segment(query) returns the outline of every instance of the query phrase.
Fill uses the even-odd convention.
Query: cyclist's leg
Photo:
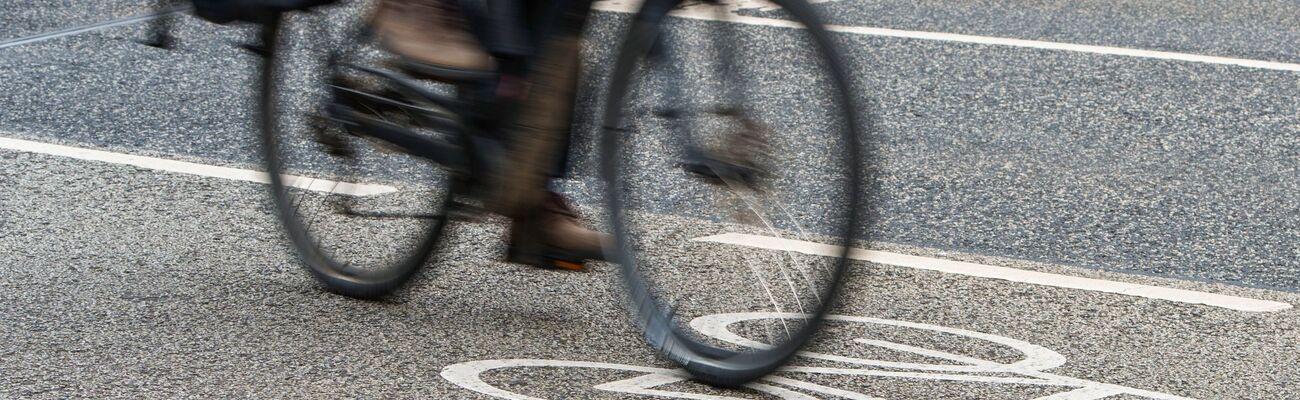
[[[517,165],[505,172],[502,188],[502,208],[516,220],[511,235],[511,260],[539,266],[579,269],[584,259],[602,259],[607,237],[580,224],[576,212],[557,194],[545,190],[549,179],[562,177],[566,167],[580,66],[581,34],[590,5],[590,0],[571,0],[559,4],[557,9],[534,9],[534,22],[550,31],[541,35],[543,53],[534,63],[530,76],[531,87],[527,102],[514,131],[512,161]]]
[[[572,61],[554,85],[563,88],[563,99],[557,96],[553,103],[543,106],[553,111],[555,116],[564,118],[562,125],[568,128],[562,130],[563,134],[558,137],[556,144],[558,151],[555,155],[555,161],[550,169],[551,179],[564,179],[567,174],[572,140],[572,131],[581,65],[581,36],[586,17],[591,7],[591,0],[568,0],[558,12],[548,12],[546,18],[560,18],[555,25],[560,39],[568,41],[564,53],[558,56],[567,58]]]
[[[497,194],[491,198],[493,210],[514,218],[530,211],[544,200],[546,182],[556,172],[554,167],[566,149],[561,146],[567,143],[572,119],[572,105],[576,92],[576,83],[579,66],[580,37],[587,10],[578,10],[579,6],[589,6],[589,0],[568,0],[566,6],[550,25],[551,29],[534,26],[533,31],[551,31],[541,39],[539,55],[532,60],[528,78],[529,86],[526,100],[522,105],[510,131],[511,150],[507,160],[511,165],[501,170],[496,184]],[[548,13],[547,9],[537,7],[532,12]]]

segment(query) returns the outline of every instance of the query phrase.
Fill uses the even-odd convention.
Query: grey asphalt
[[[0,3],[0,43],[30,36],[37,35],[83,25],[98,23],[117,19],[146,14],[154,10],[150,1],[80,1],[76,2],[55,0],[8,0]]]
[[[492,227],[469,227],[457,232],[459,247],[404,293],[383,303],[358,302],[321,293],[297,265],[266,210],[260,186],[0,151],[6,195],[0,199],[0,253],[17,255],[1,261],[5,347],[0,352],[0,388],[6,396],[85,397],[156,395],[284,397],[468,397],[436,374],[445,365],[478,359],[534,357],[662,366],[625,322],[610,266],[591,274],[541,274],[493,261]],[[1300,275],[1300,81],[1295,73],[1192,63],[929,41],[840,35],[855,77],[877,120],[884,183],[876,239],[906,252],[984,257],[1025,269],[1050,263],[1068,274],[1175,285],[1295,303]],[[916,321],[994,333],[1046,346],[1068,357],[1063,375],[1201,398],[1281,398],[1296,380],[1296,312],[1262,315],[877,267],[854,281],[845,314]],[[248,31],[188,21],[180,23],[181,50],[168,53],[129,42],[144,35],[137,25],[0,49],[0,127],[1,135],[233,166],[257,166],[251,118],[254,58],[233,48]],[[1189,4],[1134,2],[907,2],[846,0],[819,5],[834,23],[1142,48],[1288,62],[1300,61],[1296,5],[1276,2],[1229,1]],[[125,1],[8,3],[0,20],[0,41],[147,12],[147,7]],[[601,13],[590,28],[589,81],[582,107],[596,106],[623,15]],[[596,118],[580,116],[575,180],[564,188],[587,207],[598,201],[591,142]],[[836,383],[887,398],[937,398],[972,389],[830,377]],[[506,377],[538,393],[558,393],[560,382]],[[751,26],[758,38],[781,33]]]
[[[883,158],[882,223],[875,234],[881,241],[1122,271],[1293,290],[1300,287],[1300,231],[1297,168],[1300,140],[1294,73],[1180,62],[1001,47],[846,35],[840,37],[876,119]],[[189,21],[180,24],[181,51],[165,52],[130,42],[143,35],[141,27],[127,27],[5,49],[0,68],[5,77],[0,126],[13,135],[71,142],[140,153],[183,155],[226,164],[257,165],[255,134],[248,112],[254,95],[251,74],[255,59],[230,45],[247,39],[248,31]],[[589,51],[591,77],[582,107],[596,107],[612,55],[621,15],[604,14],[593,21]],[[593,175],[595,115],[580,113],[576,164],[579,192]],[[778,34],[769,29],[753,29],[759,35]],[[593,191],[583,202],[597,201]]]
[[[670,368],[645,345],[621,305],[621,290],[612,265],[597,264],[587,273],[546,272],[500,262],[502,226],[491,224],[455,224],[446,250],[409,287],[381,301],[354,300],[324,292],[299,265],[268,208],[263,185],[0,150],[5,189],[0,298],[0,398],[340,397],[479,398],[476,394],[439,376],[445,366],[473,361],[526,358]],[[837,314],[914,322],[986,333],[1042,346],[1063,356],[1066,363],[1047,372],[1067,377],[1192,398],[1285,399],[1297,378],[1298,311],[1251,313],[1110,294],[1045,287],[858,263]],[[825,373],[784,373],[776,375],[883,398],[1031,398],[1074,389],[1060,386],[979,383],[952,378],[857,377]],[[868,348],[848,341],[859,336],[1007,363],[1024,357],[1003,346],[944,333],[888,328],[863,329],[835,324],[812,350],[867,359],[932,364],[937,360]],[[542,398],[616,398],[592,386],[636,375],[614,371],[536,368],[495,370],[483,376],[491,385]],[[1298,304],[1298,294],[1128,275],[949,253],[948,257],[1042,271],[1206,291]],[[742,396],[746,393],[678,384],[664,389]],[[852,366],[815,360],[797,360],[794,365],[848,368]],[[935,256],[932,250],[887,245],[888,250]],[[666,229],[684,221],[661,217]],[[711,253],[727,255],[735,251],[721,246]]]

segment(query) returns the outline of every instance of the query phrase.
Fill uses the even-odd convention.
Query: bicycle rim
[[[354,37],[307,34],[328,18],[344,18],[321,10],[313,13],[278,14],[263,26],[262,36],[264,51],[259,115],[264,162],[270,175],[270,186],[276,214],[305,267],[330,291],[353,297],[372,298],[388,294],[408,281],[430,258],[445,225],[450,183],[449,173],[410,156],[386,152],[365,139],[349,134],[342,125],[321,110],[332,102],[323,92],[326,83],[322,80],[335,70],[335,48],[310,47],[309,41],[330,43],[331,36],[340,48]],[[349,157],[339,157],[341,152],[351,152]]]
[[[804,0],[778,0],[779,10],[724,10],[733,14],[756,13],[782,21],[779,27],[733,26],[723,18],[701,18],[703,9],[677,8],[689,18],[666,18],[673,2],[647,2],[633,19],[617,61],[607,101],[602,148],[602,171],[607,189],[606,200],[617,245],[616,255],[633,309],[650,345],[704,382],[722,386],[741,386],[780,367],[814,336],[838,295],[848,269],[847,253],[855,238],[864,239],[864,187],[871,187],[864,173],[863,125],[838,50],[813,10]],[[743,336],[757,338],[745,347],[713,340],[696,333],[685,321],[708,313],[757,311],[806,316],[730,326]],[[772,249],[770,242],[818,250],[811,254]],[[732,41],[702,46],[690,40]],[[830,116],[826,122],[808,122],[810,116]],[[755,136],[726,132],[765,132]],[[722,86],[710,86],[721,75]],[[784,82],[792,71],[800,73]]]

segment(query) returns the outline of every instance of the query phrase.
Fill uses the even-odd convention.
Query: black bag
[[[235,21],[250,22],[264,22],[267,17],[275,13],[302,10],[335,2],[337,0],[191,0],[194,6],[195,14],[202,19],[219,24],[223,24]]]

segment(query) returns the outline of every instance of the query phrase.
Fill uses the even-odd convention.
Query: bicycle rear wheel
[[[739,386],[776,370],[811,339],[838,296],[849,265],[846,254],[855,239],[864,239],[865,189],[872,186],[863,169],[867,150],[851,86],[835,43],[806,0],[775,0],[761,8],[687,3],[648,0],[632,21],[615,67],[605,109],[605,129],[602,138],[602,172],[608,188],[606,199],[617,246],[615,253],[636,315],[650,345],[704,382],[722,386]],[[754,319],[728,328],[754,340],[743,346],[699,335],[684,321],[719,312],[763,312],[805,316],[801,318]],[[673,7],[682,18],[667,17]]]
[[[382,107],[390,101],[407,102],[411,99],[395,99],[377,88],[373,93],[346,87],[354,97],[376,100],[368,104],[348,103],[344,108],[339,97],[342,79],[356,79],[381,86],[383,80],[370,76],[348,76],[343,69],[381,66],[386,55],[361,35],[354,25],[364,10],[341,6],[318,9],[311,13],[279,13],[262,27],[264,59],[261,73],[260,120],[263,153],[276,214],[304,265],[326,288],[336,293],[359,298],[382,297],[407,282],[430,258],[446,223],[453,173],[415,156],[390,150],[394,147],[354,133],[355,125],[339,114],[363,113],[390,126],[415,131],[434,139],[446,134],[419,126],[420,116],[408,110],[422,108],[436,114],[427,104],[414,108]]]

